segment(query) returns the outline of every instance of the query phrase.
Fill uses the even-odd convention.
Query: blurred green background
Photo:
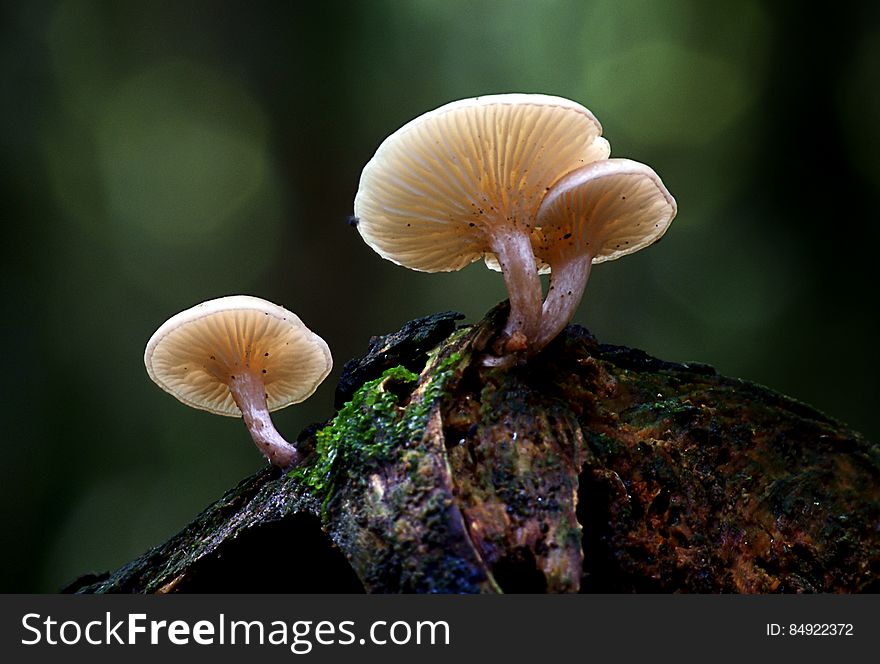
[[[231,485],[263,465],[241,422],[186,408],[150,382],[141,363],[145,342],[166,317],[203,300],[235,292],[259,295],[295,310],[332,347],[337,367],[311,401],[276,414],[278,428],[292,437],[305,425],[331,416],[334,381],[346,359],[362,354],[371,335],[393,331],[410,318],[454,308],[474,322],[505,295],[502,278],[478,263],[457,274],[422,275],[382,261],[347,224],[361,168],[383,138],[411,118],[453,99],[498,92],[545,92],[579,100],[600,118],[614,153],[652,165],[678,200],[679,216],[661,244],[595,270],[577,318],[604,342],[636,346],[667,360],[710,362],[724,373],[760,382],[801,399],[877,439],[876,256],[880,232],[874,202],[880,192],[880,26],[877,3],[835,3],[821,12],[806,11],[802,3],[599,0],[375,0],[367,2],[3,2],[0,65],[2,80],[2,347],[7,349],[2,394],[0,591],[52,592],[83,572],[114,568],[170,536]]]

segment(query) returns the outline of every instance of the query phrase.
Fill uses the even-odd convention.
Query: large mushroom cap
[[[613,260],[641,249],[655,242],[665,233],[675,216],[677,209],[675,200],[652,169],[644,164],[626,159],[608,159],[587,165],[567,174],[554,184],[542,203],[537,215],[537,222],[541,230],[539,238],[541,245],[535,251],[545,261],[555,252],[586,251],[595,263]]]
[[[221,415],[240,417],[241,413],[227,386],[237,371],[249,371],[263,379],[269,410],[274,411],[309,398],[332,369],[332,357],[325,341],[309,330],[296,315],[282,307],[256,297],[237,295],[207,301],[173,316],[156,331],[147,344],[144,359],[148,374],[161,387],[187,405]]]
[[[567,99],[539,94],[499,94],[452,102],[412,120],[383,141],[362,173],[353,211],[360,222],[357,227],[366,242],[384,258],[412,269],[430,272],[458,270],[490,252],[488,238],[493,228],[503,224],[529,232],[534,225],[534,216],[548,188],[563,174],[609,155],[610,147],[601,135],[601,125],[587,108]]]

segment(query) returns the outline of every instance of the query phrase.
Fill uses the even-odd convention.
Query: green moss
[[[618,456],[624,449],[620,442],[604,433],[597,432],[587,429],[585,431],[587,438],[589,448],[601,459],[606,462],[611,458]]]
[[[679,397],[673,397],[650,401],[636,406],[622,414],[621,421],[640,427],[650,426],[659,420],[685,416],[693,416],[699,414],[699,409],[685,398]]]
[[[312,494],[324,500],[325,505],[334,493],[334,486],[339,481],[339,468],[347,468],[350,474],[364,478],[364,469],[390,461],[404,442],[419,439],[423,434],[430,408],[443,393],[445,384],[461,356],[456,352],[429,369],[431,377],[419,394],[412,397],[404,408],[400,406],[400,390],[387,389],[390,384],[414,384],[420,376],[402,366],[389,368],[377,379],[364,383],[327,426],[316,433],[316,459],[311,465],[294,468],[288,475],[307,487]]]
[[[434,404],[443,394],[448,380],[454,372],[455,367],[461,362],[461,354],[456,352],[436,362],[435,366],[429,366],[431,377],[424,388],[421,398],[410,403],[400,423],[397,433],[401,439],[413,439],[422,435],[430,410]]]
[[[294,468],[289,475],[310,489],[315,495],[325,494],[334,480],[334,467],[341,454],[346,460],[356,462],[360,465],[371,460],[380,460],[387,457],[391,441],[386,434],[396,420],[399,398],[396,393],[385,389],[387,382],[412,383],[418,379],[418,375],[401,366],[387,369],[380,378],[367,382],[356,391],[351,400],[342,407],[331,423],[316,433],[316,461],[310,465]]]

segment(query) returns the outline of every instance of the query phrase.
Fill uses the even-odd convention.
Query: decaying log
[[[384,592],[880,592],[880,448],[817,410],[751,382],[720,376],[709,365],[666,363],[635,349],[599,344],[585,329],[573,325],[529,363],[506,369],[487,367],[480,360],[507,313],[502,305],[478,325],[456,328],[457,314],[447,312],[408,323],[400,332],[373,339],[367,356],[346,365],[337,392],[337,415],[326,424],[308,428],[298,440],[309,461],[288,476],[267,468],[237,485],[169,541],[111,574],[83,577],[66,589],[73,592],[221,592],[225,591]]]

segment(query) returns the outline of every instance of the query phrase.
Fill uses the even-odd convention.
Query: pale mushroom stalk
[[[597,161],[567,173],[549,189],[537,212],[536,222],[541,232],[534,252],[551,267],[550,290],[543,306],[539,332],[528,348],[529,355],[536,354],[558,335],[572,319],[581,300],[593,263],[617,259],[650,245],[664,234],[676,213],[676,203],[655,172],[646,165],[626,159],[607,159]]]
[[[535,267],[535,260],[530,237],[524,233],[496,231],[492,238],[491,246],[498,259],[509,295],[510,309],[509,317],[503,332],[509,340],[522,343],[531,342],[537,336],[541,318],[541,308],[542,290],[539,274]],[[523,338],[517,339],[520,334]]]
[[[300,455],[296,447],[282,437],[273,424],[268,407],[264,382],[248,370],[231,377],[229,385],[230,392],[243,417],[247,428],[255,444],[271,464],[284,469],[288,469],[299,463]]]
[[[572,320],[581,301],[591,271],[592,257],[589,253],[550,261],[551,274],[548,294],[543,304],[540,328],[529,348],[530,354],[536,354],[558,335]]]

